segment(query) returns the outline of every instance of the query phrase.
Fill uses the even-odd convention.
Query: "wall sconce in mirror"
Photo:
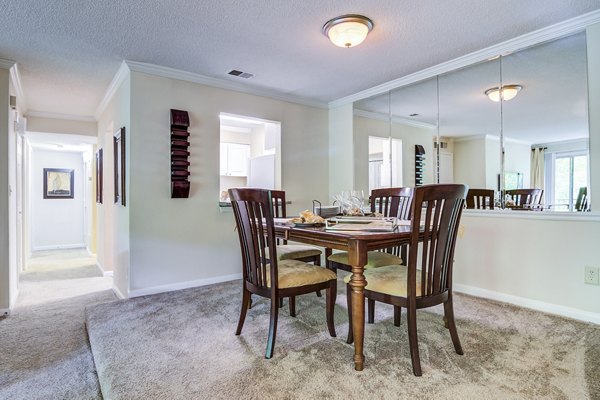
[[[517,96],[518,92],[524,87],[520,85],[505,85],[501,87],[503,88],[497,87],[489,89],[484,92],[488,97],[491,100],[495,102],[499,102],[501,97],[503,101],[508,101],[512,99]]]

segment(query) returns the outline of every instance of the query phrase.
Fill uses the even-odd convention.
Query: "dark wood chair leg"
[[[401,307],[397,306],[394,306],[394,325],[398,327],[401,325]]]
[[[461,345],[458,335],[455,322],[453,308],[453,304],[451,294],[448,299],[444,304],[445,317],[446,317],[448,323],[448,327],[455,350],[457,354],[462,355],[464,354]]]
[[[253,301],[251,295],[249,297],[248,305],[248,309],[251,309],[253,304]]]
[[[271,302],[270,325],[265,358],[270,359],[273,355],[276,336],[277,325],[279,306],[278,308],[280,298],[272,298]]]
[[[243,290],[242,306],[241,308],[240,315],[235,335],[240,335],[242,330],[249,304],[251,300],[251,296],[250,292],[244,289]]]
[[[334,309],[336,301],[337,293],[337,281],[333,279],[330,283],[330,287],[326,291],[326,316],[327,324],[329,332],[331,337],[336,337],[336,334],[334,320]]]
[[[283,298],[279,298],[278,302],[279,308],[282,308],[284,305]]]
[[[288,301],[289,303],[290,316],[292,317],[296,317],[295,296],[291,296]]]
[[[317,255],[319,256],[315,256],[314,261],[313,260],[314,265],[316,265],[320,266],[321,264],[321,255]],[[316,290],[316,294],[318,297],[322,297],[322,294],[320,290],[318,290],[317,292]]]
[[[347,339],[347,343],[349,344],[353,343],[353,339],[352,318],[352,300],[351,289],[349,285],[347,283],[346,287],[347,301],[348,314],[349,322],[349,327]]]
[[[417,327],[416,314],[416,308],[415,304],[409,304],[407,311],[407,317],[408,333],[410,350],[414,376],[421,376],[422,374],[420,362],[419,350],[418,345]]]
[[[445,314],[443,317],[444,327],[447,329],[449,329],[448,320]]]
[[[374,316],[375,304],[375,300],[371,299],[367,299],[368,301],[368,322],[369,324],[373,324],[374,322]]]

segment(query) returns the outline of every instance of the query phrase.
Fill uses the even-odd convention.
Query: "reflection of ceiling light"
[[[368,18],[361,15],[350,14],[337,17],[330,20],[323,26],[322,31],[324,35],[328,36],[332,43],[340,47],[344,47],[348,48],[353,47],[363,42],[368,34],[373,28],[373,22]]]
[[[508,101],[514,98],[523,87],[520,85],[504,85],[500,91],[500,87],[491,88],[485,91],[485,95],[487,95],[489,99],[495,102],[499,102],[501,96],[504,101]]]

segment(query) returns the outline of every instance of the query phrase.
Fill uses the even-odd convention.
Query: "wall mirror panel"
[[[502,86],[514,86],[519,89],[514,98],[502,102],[505,155],[505,173],[521,174],[522,178],[522,187],[543,190],[537,208],[555,211],[584,211],[585,205],[576,205],[579,193],[586,192],[589,185],[589,130],[588,125],[586,32],[582,32],[567,37],[534,46],[502,57]],[[512,207],[511,198],[506,197],[507,207]]]
[[[392,173],[392,177],[396,179],[397,186],[417,186],[437,182],[437,163],[436,150],[434,146],[438,138],[438,104],[437,97],[438,87],[437,76],[420,82],[393,90],[390,96],[391,108],[391,139],[402,142],[402,170],[395,169]]]
[[[470,188],[483,189],[497,189],[497,177],[501,169],[501,119],[500,104],[489,100],[483,92],[500,85],[500,60],[496,59],[473,65],[439,76],[440,130],[440,157],[451,157],[453,162],[450,166],[440,165],[440,176],[445,175],[444,182],[466,183]]]
[[[470,188],[494,190],[494,198],[488,202],[488,206],[521,210],[567,211],[587,211],[591,202],[588,196],[590,177],[588,116],[586,34],[582,32],[536,45],[355,102],[353,123],[355,188],[363,190],[393,186],[413,186],[420,183],[466,183]],[[543,191],[538,200],[521,200],[514,190],[538,189]],[[419,167],[415,157],[415,145],[420,145],[425,154],[425,164]],[[420,167],[423,176],[420,182],[416,174]]]

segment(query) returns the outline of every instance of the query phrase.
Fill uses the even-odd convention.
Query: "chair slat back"
[[[269,276],[272,290],[277,290],[277,262],[273,216],[273,202],[270,191],[262,189],[229,189],[230,196],[235,217],[242,255],[244,279],[256,286],[266,288],[268,287],[267,275]]]
[[[273,217],[278,218],[287,218],[286,211],[286,202],[285,191],[279,190],[271,190],[271,195],[273,203]]]
[[[372,189],[370,199],[371,212],[377,212],[386,217],[395,217],[400,219],[409,220],[411,216],[411,208],[413,193],[413,189],[409,187],[399,187],[395,188]],[[406,251],[406,246],[397,246],[381,250],[397,256],[405,260],[407,256]]]
[[[458,228],[464,206],[467,189],[466,185],[445,184],[443,185],[428,185],[417,187],[414,192],[412,210],[412,229],[408,265],[408,278],[407,289],[409,297],[416,296],[416,283],[419,278],[421,285],[421,297],[432,296],[445,292],[451,288],[453,256]],[[417,267],[422,268],[418,272]],[[420,272],[420,276],[416,275]]]
[[[273,205],[273,218],[287,218],[286,206],[286,202],[285,191],[279,190],[271,190],[271,194]],[[287,244],[287,241],[282,239],[276,238],[276,245],[283,244]]]
[[[525,208],[527,205],[530,209],[541,204],[543,189],[514,189],[512,190],[506,190],[506,194],[510,195],[515,202],[517,208]]]
[[[580,187],[578,193],[578,194],[575,205],[575,210],[578,211],[587,211],[588,209],[588,204],[587,187]]]
[[[402,219],[410,219],[410,213],[413,194],[413,189],[408,187],[400,187],[396,188],[392,188],[372,189],[370,199],[371,212],[377,212],[382,214],[386,217],[396,217]]]
[[[469,189],[467,194],[466,201],[466,209],[494,209],[494,190],[490,189]]]

